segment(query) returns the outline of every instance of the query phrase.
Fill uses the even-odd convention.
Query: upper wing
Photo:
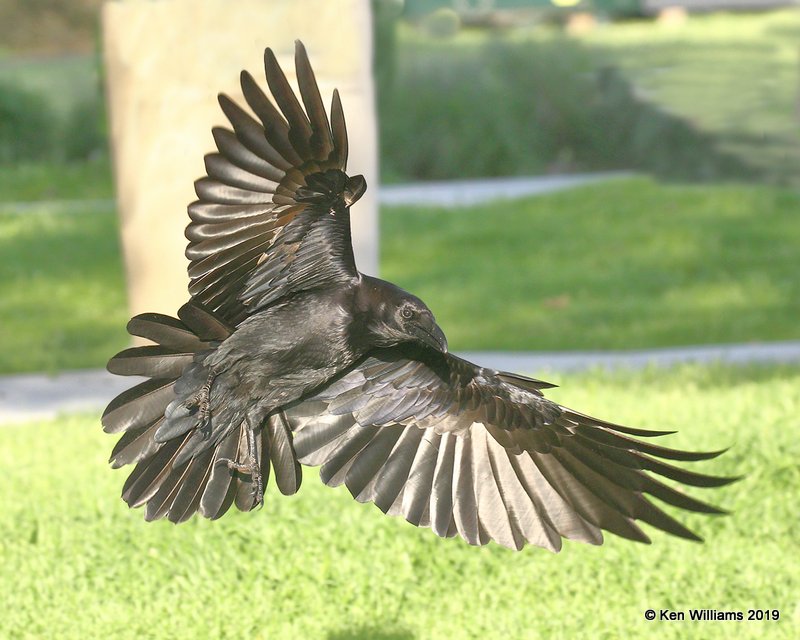
[[[297,40],[295,58],[298,83],[304,110],[269,48],[265,52],[266,78],[277,109],[245,70],[241,75],[241,84],[246,101],[260,123],[222,93],[218,100],[233,129],[215,127],[212,132],[219,152],[205,156],[207,176],[194,183],[198,200],[189,206],[190,223],[186,230],[191,295],[235,327],[249,312],[291,292],[357,276],[351,245],[348,205],[353,201],[342,196],[349,181],[344,171],[348,152],[346,127],[338,92],[334,90],[329,123],[304,46]]]
[[[402,516],[415,525],[428,526],[441,537],[459,534],[470,544],[485,544],[489,539],[516,550],[528,543],[559,551],[562,537],[600,544],[603,529],[634,540],[650,542],[634,520],[641,520],[669,533],[694,540],[698,537],[647,499],[644,493],[686,510],[719,514],[721,510],[685,495],[644,472],[648,471],[684,484],[705,487],[720,486],[733,480],[694,473],[662,462],[659,458],[685,461],[708,459],[720,454],[685,452],[653,445],[628,436],[659,436],[668,433],[633,429],[598,420],[546,400],[539,391],[545,383],[478,367],[461,359],[406,346],[376,352],[350,372],[304,402],[287,409],[297,454],[302,464],[322,465],[321,478],[329,486],[344,483],[359,502],[372,501],[384,512]]]

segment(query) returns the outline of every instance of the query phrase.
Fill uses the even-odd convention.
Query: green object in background
[[[590,0],[589,7],[595,12],[615,17],[637,16],[642,14],[644,6],[643,0]],[[554,0],[555,3],[560,0]]]

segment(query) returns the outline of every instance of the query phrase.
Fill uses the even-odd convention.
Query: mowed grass
[[[800,258],[800,196],[793,191],[754,187],[663,186],[644,178],[587,187],[539,198],[489,204],[461,210],[389,209],[382,217],[383,276],[425,299],[448,336],[452,349],[618,349],[690,344],[800,338],[800,280],[797,269]]]
[[[778,183],[800,185],[800,133],[797,118],[800,57],[797,44],[800,39],[800,13],[793,9],[762,13],[692,15],[685,24],[668,26],[649,21],[629,21],[600,26],[581,39],[596,55],[619,67],[635,84],[643,97],[684,118],[715,137],[720,149],[737,155]]]
[[[611,349],[800,338],[800,280],[796,275],[800,254],[799,195],[791,191],[759,187],[701,187],[663,186],[642,178],[588,187],[533,199],[500,202],[461,210],[417,208],[385,208],[381,220],[381,275],[425,299],[456,350],[483,349],[532,350]],[[22,214],[0,214],[0,373],[104,366],[109,356],[128,344],[124,328],[128,317],[115,214],[111,211],[79,214],[52,213],[42,204],[42,211]]]
[[[5,606],[0,628],[1,637],[118,638],[551,638],[690,637],[717,638],[797,638],[800,631],[800,540],[796,533],[800,445],[796,436],[800,411],[800,368],[740,369],[685,367],[640,374],[586,374],[555,377],[562,387],[549,393],[563,403],[627,424],[681,430],[660,443],[702,450],[733,447],[717,460],[689,465],[699,471],[747,477],[727,488],[690,492],[732,510],[730,517],[675,514],[705,537],[704,545],[674,539],[646,527],[655,544],[646,547],[608,535],[602,548],[567,542],[559,556],[531,547],[517,554],[499,547],[471,548],[459,540],[443,540],[353,500],[344,488],[330,490],[308,469],[300,493],[287,499],[270,487],[264,509],[250,514],[230,513],[215,523],[198,518],[177,527],[167,522],[145,523],[140,511],[130,511],[118,497],[126,472],[111,470],[105,462],[115,439],[101,432],[97,415],[0,428],[0,463],[5,471],[0,503],[0,595]],[[685,611],[692,607],[745,612],[750,608],[779,609],[780,621],[704,622],[647,622],[643,614],[648,608]]]
[[[0,214],[0,316],[2,323],[0,334],[0,372],[53,371],[64,369],[101,367],[115,351],[127,346],[128,338],[125,330],[128,314],[116,219],[112,211],[92,213],[53,213],[43,206],[42,210],[13,214]]]
[[[0,171],[0,212],[6,211],[9,207],[8,202],[51,200],[78,200],[109,199],[113,198],[113,191],[110,162],[105,159],[93,162],[79,163],[33,163],[4,167]]]
[[[734,155],[759,172],[754,179],[796,186],[800,185],[800,132],[797,125],[800,13],[791,9],[756,13],[731,13],[715,12],[704,15],[692,14],[685,23],[668,25],[651,20],[629,20],[599,23],[589,32],[569,39],[587,50],[596,68],[606,65],[619,69],[634,86],[638,97],[692,124],[700,131],[713,137],[718,149]],[[428,55],[435,64],[446,56],[471,60],[487,42],[497,37],[494,32],[464,28],[452,39],[433,38],[423,30],[406,25],[398,31],[397,60]],[[498,42],[510,51],[530,41],[547,45],[562,35],[561,30],[538,25],[506,31]],[[472,147],[463,142],[462,147],[480,149],[480,135],[485,135],[483,128],[475,129],[473,137],[466,126],[463,138],[473,142]],[[536,95],[525,97],[512,89],[507,101],[525,99],[535,106],[541,97]],[[516,166],[530,166],[530,159],[522,153]],[[509,142],[506,156],[519,151],[519,147]],[[485,109],[498,109],[490,102],[479,102]],[[556,48],[574,49],[556,41]],[[674,144],[675,140],[663,139],[663,146]],[[392,166],[391,157],[383,165]],[[470,162],[468,156],[461,164]]]

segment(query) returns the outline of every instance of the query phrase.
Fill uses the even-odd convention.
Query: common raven
[[[198,200],[188,207],[189,301],[172,317],[149,312],[132,318],[127,330],[156,344],[122,350],[107,365],[111,373],[149,377],[111,401],[102,418],[105,431],[123,434],[110,456],[113,467],[136,463],[121,496],[132,507],[146,505],[145,518],[184,521],[196,512],[215,520],[233,505],[246,512],[260,504],[270,472],[282,494],[295,494],[301,483],[301,464],[318,466],[325,485],[345,484],[355,498],[447,537],[458,534],[473,546],[493,541],[516,550],[529,543],[558,552],[563,538],[601,544],[603,529],[637,541],[650,542],[635,520],[688,539],[700,539],[648,499],[645,494],[690,511],[721,514],[720,510],[674,489],[650,474],[692,486],[716,487],[734,480],[691,472],[662,460],[695,461],[721,454],[674,450],[636,439],[672,433],[629,428],[590,417],[544,398],[541,390],[553,386],[539,380],[478,366],[448,353],[446,337],[423,301],[390,283],[358,272],[350,240],[349,208],[366,190],[365,178],[345,174],[348,146],[342,103],[334,90],[329,120],[304,48],[298,41],[295,58],[300,99],[295,95],[270,49],[265,52],[266,77],[274,104],[246,71],[240,75],[243,94],[256,119],[223,94],[218,100],[232,127],[212,129],[218,152],[205,157],[207,175],[195,183]]]

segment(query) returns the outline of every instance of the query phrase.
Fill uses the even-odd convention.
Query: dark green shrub
[[[394,83],[379,101],[382,169],[385,180],[435,179],[534,174],[553,171],[631,169],[648,171],[667,178],[704,179],[745,175],[749,169],[736,160],[717,151],[712,139],[696,131],[689,123],[638,98],[623,77],[616,70],[598,68],[588,52],[567,38],[533,42],[494,41],[477,49],[431,45],[405,48],[394,76]]]
[[[58,123],[52,110],[43,97],[29,90],[3,82],[0,86],[0,164],[50,159],[56,156],[54,145],[57,137]]]
[[[107,153],[107,135],[104,102],[101,96],[94,96],[75,105],[67,118],[63,138],[63,150],[65,159],[71,161],[92,159]]]

